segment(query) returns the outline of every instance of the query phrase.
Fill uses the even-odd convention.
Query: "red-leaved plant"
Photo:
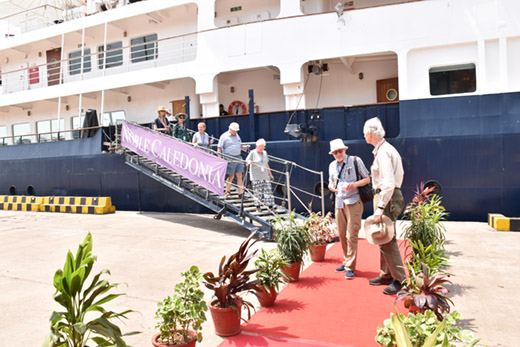
[[[256,295],[255,291],[260,288],[259,280],[251,280],[251,275],[260,270],[257,269],[246,270],[249,262],[254,256],[257,250],[249,254],[251,247],[260,240],[251,241],[256,233],[252,233],[240,246],[238,251],[230,256],[227,260],[225,255],[221,260],[218,271],[218,276],[215,276],[212,272],[208,272],[203,275],[204,281],[204,285],[209,289],[213,291],[217,302],[217,306],[221,308],[235,308],[236,302],[240,303],[246,307],[248,314],[248,319],[251,317],[250,308],[254,308],[253,304],[243,299],[239,294],[246,292],[250,292]]]
[[[446,279],[449,275],[439,274],[429,277],[429,270],[427,266],[423,264],[422,267],[422,272],[416,275],[412,268],[412,274],[415,280],[415,284],[409,281],[408,288],[404,288],[399,291],[396,298],[395,303],[404,299],[404,306],[412,311],[423,313],[427,310],[431,310],[441,322],[443,319],[443,313],[450,313],[450,304],[453,305],[453,301],[446,296],[449,292],[443,285],[452,283]]]

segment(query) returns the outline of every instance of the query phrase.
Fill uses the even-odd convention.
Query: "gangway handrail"
[[[271,168],[271,171],[280,174],[280,177],[285,177],[286,190],[284,193],[284,197],[280,198],[287,203],[289,210],[291,210],[291,194],[296,198],[309,213],[311,212],[296,194],[295,191],[301,191],[313,197],[317,197],[321,198],[321,202],[322,214],[324,215],[325,212],[324,207],[324,193],[323,172],[320,172],[306,168],[294,162],[268,155],[269,160],[273,158],[280,163],[283,164],[286,170],[282,171]],[[316,195],[305,191],[297,187],[292,187],[290,181],[290,176],[294,168],[298,168],[309,172],[312,174],[320,175],[321,191],[321,196]],[[223,158],[229,162],[238,162],[246,165],[246,161],[217,151],[208,147],[198,146],[196,147],[216,156]],[[191,141],[187,141],[162,133],[158,132],[160,135],[170,137],[182,142],[193,146],[194,145]],[[246,170],[243,178],[242,185],[245,192],[246,190],[246,184],[249,170]],[[135,122],[125,121],[126,122],[150,131],[154,131],[146,127],[142,126]],[[116,140],[120,141],[120,136],[117,135],[120,127],[116,126]],[[194,132],[192,129],[186,129],[190,132]],[[232,183],[233,188],[238,186]],[[120,142],[117,144],[120,146]]]

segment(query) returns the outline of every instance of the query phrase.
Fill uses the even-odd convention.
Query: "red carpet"
[[[375,340],[377,326],[382,325],[384,320],[389,318],[394,306],[395,296],[387,296],[382,293],[383,286],[369,286],[368,279],[376,277],[379,273],[379,247],[368,244],[365,239],[360,239],[358,247],[358,262],[354,280],[346,280],[344,272],[338,273],[333,270],[342,263],[341,247],[339,243],[334,244],[328,251],[324,262],[311,264],[301,275],[299,281],[286,286],[278,296],[275,306],[268,308],[263,308],[253,315],[250,321],[242,326],[244,333],[234,337],[227,338],[220,346],[307,346],[356,346],[361,347],[378,346]],[[398,308],[400,312],[404,312],[403,306],[399,303]]]

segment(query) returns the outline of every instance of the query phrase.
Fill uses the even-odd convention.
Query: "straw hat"
[[[239,132],[238,131],[240,130],[239,125],[238,123],[234,122],[233,122],[229,125],[229,129],[235,131]]]
[[[391,219],[383,214],[382,219],[382,223],[374,223],[374,215],[367,218],[364,223],[364,229],[366,238],[369,243],[376,245],[380,245],[385,244],[389,242],[393,239],[394,235],[394,225]]]
[[[333,155],[332,154],[333,152],[340,149],[348,149],[348,147],[344,144],[343,140],[338,138],[331,141],[330,142],[330,150],[329,154]]]
[[[175,119],[178,120],[179,118],[179,117],[183,116],[185,120],[189,117],[187,115],[186,113],[179,113],[175,115]]]
[[[164,111],[166,112],[166,114],[170,115],[170,113],[164,106],[160,106],[157,110],[157,112]]]

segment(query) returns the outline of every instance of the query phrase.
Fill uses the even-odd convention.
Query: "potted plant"
[[[293,212],[284,218],[278,217],[273,225],[275,236],[277,243],[277,247],[284,260],[289,264],[281,270],[290,278],[289,282],[294,282],[298,281],[303,258],[308,249],[311,242],[310,234],[305,226],[305,221],[302,219],[297,219],[295,213]]]
[[[424,347],[443,346],[450,347],[461,346],[468,347],[475,346],[481,339],[474,339],[471,330],[465,330],[454,324],[463,317],[457,311],[447,314],[445,318],[442,322],[438,320],[432,311],[426,310],[424,314],[420,313],[415,314],[411,313],[406,316],[402,314],[391,314],[390,318],[385,320],[383,326],[378,326],[375,340],[380,346],[391,347],[395,346],[400,347],[406,347],[419,346]],[[454,342],[458,344],[450,343]]]
[[[91,273],[96,257],[92,253],[92,236],[90,232],[79,246],[75,257],[68,251],[64,268],[56,271],[53,282],[55,289],[54,300],[66,309],[60,312],[54,311],[50,319],[51,323],[51,331],[43,346],[78,347],[86,346],[89,341],[98,346],[127,346],[122,337],[138,333],[136,332],[122,334],[120,329],[112,320],[126,318],[127,314],[134,311],[129,310],[119,313],[106,309],[103,305],[125,294],[113,294],[109,291],[118,286],[118,282],[110,284],[108,280],[100,278],[106,274],[111,274],[108,270],[104,269],[94,276],[91,282],[87,284],[88,277]]]
[[[261,249],[260,253],[255,261],[255,266],[258,270],[255,275],[259,282],[259,286],[257,292],[257,297],[261,306],[264,307],[272,306],[276,299],[279,289],[279,285],[284,279],[288,281],[289,277],[280,270],[287,264],[282,257],[277,248],[268,251]]]
[[[327,243],[333,241],[335,232],[331,211],[324,216],[322,216],[320,212],[316,213],[312,212],[306,222],[305,226],[310,234],[311,242],[309,249],[310,256],[312,261],[317,262],[323,261],[325,257]]]
[[[441,322],[443,319],[443,313],[449,313],[450,309],[450,302],[453,306],[453,302],[446,296],[449,292],[443,285],[452,283],[446,279],[448,275],[439,274],[429,277],[428,267],[423,264],[423,271],[417,275],[412,270],[413,282],[409,280],[407,286],[398,292],[395,302],[404,300],[404,306],[412,312],[418,312],[423,313],[427,310],[431,310]]]
[[[193,266],[187,271],[180,274],[184,277],[184,281],[175,285],[173,296],[169,296],[159,303],[155,319],[159,321],[156,327],[161,331],[153,336],[152,341],[153,346],[157,347],[178,346],[187,346],[194,347],[196,343],[202,341],[201,327],[202,323],[206,321],[206,316],[205,312],[208,310],[204,297],[204,292],[199,288],[202,281],[202,275],[197,266]]]
[[[242,298],[239,294],[249,292],[254,293],[258,289],[259,285],[258,280],[252,280],[251,276],[259,270],[257,269],[246,270],[249,262],[257,251],[249,253],[250,249],[258,240],[251,242],[256,233],[252,233],[240,246],[238,251],[230,256],[227,260],[225,255],[221,260],[218,271],[218,277],[211,272],[203,274],[204,284],[208,289],[212,290],[215,300],[211,302],[209,306],[215,327],[215,333],[220,336],[230,336],[238,334],[240,330],[241,311],[242,307],[246,307],[248,314],[248,320],[250,317],[250,309],[255,307],[251,303]]]
[[[420,188],[418,188],[411,203],[406,206],[404,213],[404,218],[410,221],[409,225],[404,230],[404,238],[414,243],[420,240],[422,245],[426,247],[435,243],[438,247],[443,247],[445,237],[444,234],[445,230],[443,225],[440,222],[446,219],[447,213],[445,209],[441,204],[441,198],[435,194],[431,195],[435,187],[425,188],[422,182]]]

